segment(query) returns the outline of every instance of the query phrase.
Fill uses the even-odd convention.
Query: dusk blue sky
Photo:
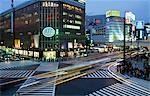
[[[86,14],[89,15],[100,15],[105,14],[106,11],[112,9],[116,10],[120,10],[121,12],[121,16],[124,16],[124,12],[127,11],[131,11],[136,15],[136,19],[139,20],[143,20],[147,22],[150,22],[150,0],[87,0],[86,9]],[[0,0],[0,13],[5,11],[6,10],[10,8],[11,0]],[[30,1],[28,0],[14,0],[15,2],[15,6],[26,1]]]

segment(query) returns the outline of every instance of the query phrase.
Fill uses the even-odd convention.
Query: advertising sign
[[[14,43],[15,41],[15,48],[20,48],[20,39],[15,39]]]
[[[73,48],[73,43],[72,42],[68,42],[68,48]]]
[[[83,3],[87,2],[85,1],[87,0],[78,0],[78,2]]]
[[[134,25],[135,23],[135,19],[136,19],[134,14],[133,13],[128,11],[128,12],[125,13],[126,23],[126,24],[130,24]]]
[[[120,17],[120,11],[114,10],[110,10],[106,12],[106,17],[112,17],[110,16]]]
[[[53,37],[55,34],[55,30],[51,27],[48,27],[44,28],[44,30],[42,32],[45,37]]]
[[[137,21],[136,24],[136,29],[144,29],[144,21]]]

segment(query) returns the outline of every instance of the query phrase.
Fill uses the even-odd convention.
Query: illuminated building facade
[[[108,17],[106,20],[106,37],[105,37],[107,42],[121,41],[125,39],[123,37],[124,33],[123,35],[124,23],[124,19],[121,17],[117,17],[111,16],[113,17]]]
[[[98,45],[99,44],[103,44],[116,41],[121,41],[123,40],[123,36],[124,22],[124,18],[122,17],[120,17],[120,11],[114,10],[111,10],[107,11],[105,15],[101,15],[89,16],[86,17],[86,29],[89,29],[89,24],[90,26],[92,25],[92,28],[90,27],[92,29],[91,31],[92,35],[92,39],[94,43],[94,44]],[[92,23],[90,22],[94,22],[94,24],[90,24]]]
[[[0,14],[0,36],[1,34],[0,41],[4,43],[3,44],[4,46],[21,50],[25,51],[20,53],[23,54],[28,54],[30,53],[31,56],[38,57],[40,53],[41,55],[39,56],[47,55],[50,51],[56,53],[61,51],[65,55],[71,54],[71,55],[78,50],[86,48],[85,47],[85,2],[82,0],[31,0],[20,5],[15,8],[14,17],[14,33],[11,33],[11,24],[10,26],[11,19],[11,15],[10,15],[12,10],[9,10],[5,12]],[[52,37],[44,36],[43,31],[46,27],[51,27],[49,28],[54,29],[55,34]],[[54,58],[58,54],[53,54],[51,55],[55,55]],[[31,53],[27,51],[29,51],[30,49]],[[50,57],[54,57],[52,56],[47,56]],[[46,31],[49,32],[51,31]],[[50,33],[45,33],[48,34]]]
[[[87,34],[90,34],[91,33],[91,39],[93,40],[94,44],[101,42],[101,43],[104,42],[105,42],[105,37],[104,39],[106,31],[105,29],[106,21],[106,16],[104,15],[94,15],[92,16],[86,16],[86,28]],[[90,33],[88,32],[89,30],[90,32]]]

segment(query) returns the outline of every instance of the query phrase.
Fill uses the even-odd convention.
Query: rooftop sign
[[[110,10],[106,12],[106,17],[112,17],[110,16],[120,17],[120,11],[114,10]]]

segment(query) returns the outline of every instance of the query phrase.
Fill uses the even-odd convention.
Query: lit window
[[[59,4],[51,2],[43,2],[42,5],[44,7],[58,7],[59,5]]]
[[[75,24],[80,24],[81,26],[82,22],[80,21],[76,21],[75,19]]]
[[[72,23],[75,21],[71,20],[68,22]]]
[[[63,22],[66,22],[66,19],[63,19]]]
[[[76,35],[81,35],[81,33],[76,33]]]
[[[36,22],[39,22],[40,19],[38,19],[40,18],[36,19]]]
[[[69,35],[70,33],[71,32],[66,32],[64,33]]]
[[[83,18],[79,15],[75,15],[75,18],[79,19]]]
[[[36,13],[35,11],[34,15],[38,15],[37,11]]]
[[[78,29],[79,31],[80,27],[81,26],[70,25],[66,24],[62,26],[64,27],[62,28],[74,29]]]
[[[27,21],[25,21],[25,24],[29,24],[29,22]]]
[[[69,14],[69,17],[73,17],[73,14]]]
[[[63,15],[67,15],[67,12],[63,12]]]

